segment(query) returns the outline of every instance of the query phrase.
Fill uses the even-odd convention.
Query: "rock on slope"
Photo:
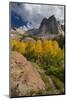
[[[11,92],[11,96],[15,97],[16,96],[30,96],[34,94],[35,96],[36,94],[34,93],[36,93],[41,90],[45,89],[45,85],[43,81],[44,80],[42,80],[40,75],[36,69],[32,64],[31,62],[27,61],[25,57],[19,53],[17,52],[11,52],[11,61],[9,62],[11,62],[10,66],[11,64],[10,69],[10,82]]]
[[[25,34],[27,33],[22,29],[20,28],[13,28],[15,29],[10,29],[10,38],[13,39],[20,39],[20,35],[21,36]]]

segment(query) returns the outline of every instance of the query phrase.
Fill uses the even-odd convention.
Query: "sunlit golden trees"
[[[38,40],[37,41],[26,41],[26,42],[24,42],[23,41],[22,42],[17,40],[11,40],[11,48],[12,48],[12,50],[18,51],[19,52],[23,54],[26,54],[27,55],[28,53],[31,54],[30,56],[33,54],[34,54],[34,56],[38,56],[39,58],[40,56],[45,56],[45,57],[52,56],[52,57],[58,57],[58,58],[62,58],[63,59],[64,58],[64,49],[62,49],[59,47],[58,42],[54,40],[53,42],[52,40],[47,40],[45,41],[45,40],[44,41]],[[31,54],[31,53],[33,53]]]
[[[42,56],[42,41],[41,40],[37,40],[35,43],[34,56],[36,60],[40,61]]]
[[[41,40],[37,40],[35,44],[35,52],[38,53],[42,53],[42,44]]]
[[[26,51],[25,56],[26,56],[28,60],[35,60],[34,57],[35,59],[34,55],[35,57],[35,52],[34,54],[35,48],[35,41],[29,41],[25,43],[26,45]]]
[[[23,54],[25,54],[25,52],[26,46],[24,42],[21,42],[17,40],[12,40],[11,42],[11,46],[12,50],[17,51]]]
[[[58,44],[57,41],[47,40],[45,41],[43,41],[43,51],[44,55],[49,55],[47,54],[54,56],[55,56],[60,53],[58,52],[61,52],[61,49]]]

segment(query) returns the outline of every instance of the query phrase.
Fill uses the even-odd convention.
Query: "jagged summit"
[[[50,20],[56,20],[55,15],[53,15],[48,18]]]
[[[58,24],[58,21],[54,15],[53,15],[48,18],[43,17],[45,18],[43,18],[38,29],[36,29],[28,30],[29,35],[30,34],[34,34],[39,35],[37,34],[41,35],[45,35],[50,33],[51,34],[59,34],[59,30],[61,33],[63,31],[61,26],[60,21]]]
[[[51,33],[58,34],[58,26],[57,21],[54,15],[50,16],[47,20],[47,18],[44,18],[41,23],[39,28],[40,32],[41,33],[45,33],[43,32],[47,33],[47,32]]]

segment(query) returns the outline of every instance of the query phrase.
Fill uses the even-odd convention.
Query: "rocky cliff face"
[[[26,58],[19,53],[17,52],[12,52],[11,55],[11,59],[10,74],[10,79],[11,83],[10,81],[11,85],[10,83],[11,91],[11,96],[15,96],[13,97],[18,96],[28,96],[26,95],[30,96],[28,95],[33,95],[34,92],[34,95],[36,91],[37,92],[41,90],[45,89],[45,85],[43,81],[44,80],[42,80],[40,75],[36,69],[32,64],[32,63],[26,60]],[[33,94],[30,94],[31,93]]]
[[[63,31],[64,31],[63,27],[60,23],[60,22],[57,21],[54,15],[50,16],[47,20],[47,18],[43,18],[42,22],[40,23],[40,27],[37,29],[33,29],[28,31],[28,33],[33,34],[39,35],[42,34],[40,35],[51,34],[60,34],[58,33],[64,34]]]
[[[44,18],[41,23],[39,29],[41,33],[45,33],[49,32],[50,33],[58,34],[58,25],[56,19],[54,15],[52,15],[52,16],[47,19],[48,18]]]

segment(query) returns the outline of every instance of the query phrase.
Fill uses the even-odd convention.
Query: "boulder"
[[[11,52],[10,67],[10,82],[11,96],[15,97],[16,96],[30,96],[34,94],[36,95],[37,92],[41,90],[45,89],[45,85],[42,79],[41,78],[40,74],[39,73],[36,69],[35,66],[33,66],[31,62],[27,61],[27,60],[24,56],[17,52]]]

